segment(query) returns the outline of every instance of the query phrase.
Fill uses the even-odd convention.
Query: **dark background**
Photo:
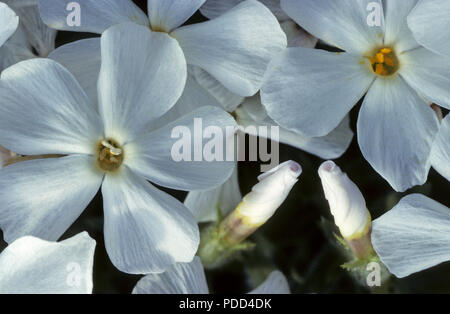
[[[211,293],[246,293],[265,276],[268,270],[279,269],[286,275],[293,293],[366,293],[371,291],[359,284],[348,272],[339,266],[347,260],[337,247],[333,238],[329,236],[332,223],[323,228],[322,218],[332,222],[327,201],[324,197],[320,180],[317,174],[317,170],[323,160],[307,153],[286,145],[280,145],[280,161],[295,160],[302,165],[303,171],[299,181],[292,190],[288,198],[273,217],[249,239],[257,244],[256,249],[245,254],[239,259],[219,269],[206,272]],[[405,195],[412,193],[421,193],[447,206],[450,206],[449,183],[435,171],[431,170],[426,184],[403,193],[396,193],[382,177],[375,172],[361,154],[355,135],[350,147],[344,155],[335,161],[359,187],[366,199],[367,205],[374,219],[390,209]],[[110,262],[104,246],[103,231],[103,218],[101,192],[95,198],[77,221],[64,235],[63,240],[82,231],[87,231],[97,242],[94,264],[94,293],[130,293],[141,276],[129,275],[118,271]],[[401,280],[393,278],[388,282],[385,292],[450,292],[450,263],[445,263]],[[245,195],[257,181],[260,167],[258,162],[241,162],[239,166],[239,176],[241,192]],[[57,46],[79,39],[96,36],[91,34],[63,32],[59,32],[57,38]],[[356,131],[356,121],[361,102],[351,112],[351,128]],[[196,23],[206,19],[198,12],[187,23]],[[186,193],[164,189],[183,201]],[[146,0],[134,0],[146,12]],[[0,241],[0,250],[7,244]]]

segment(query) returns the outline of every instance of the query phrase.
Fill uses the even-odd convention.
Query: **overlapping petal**
[[[348,148],[353,138],[353,132],[350,128],[350,121],[347,115],[335,130],[326,136],[320,137],[307,137],[295,132],[282,128],[279,129],[279,142],[292,146],[325,159],[333,159],[341,156]],[[248,99],[235,111],[237,123],[244,128],[243,131],[255,136],[261,136],[263,135],[251,131],[256,130],[253,126],[268,126],[266,127],[278,126],[276,122],[271,119],[262,105],[258,96],[247,98]]]
[[[266,75],[266,79],[261,90],[261,100],[267,111],[268,115],[282,127],[309,137],[325,136],[338,126],[351,109],[365,93],[375,78],[367,59],[362,57],[356,57],[346,53],[334,53],[313,49],[296,47],[287,49],[276,57],[270,64]]]
[[[69,239],[56,243],[49,242],[30,236],[22,237],[11,244],[0,254],[0,293],[13,294],[87,294],[92,292],[93,285],[92,278],[94,252],[96,243],[87,233],[83,232]]]
[[[220,83],[220,82],[207,72],[201,69],[200,67],[192,66],[193,75],[200,86],[202,87],[216,99],[226,111],[231,112],[235,110],[244,100],[245,98],[236,94],[232,92]]]
[[[42,57],[46,57],[55,47],[55,42],[57,31],[48,27],[44,23],[41,18],[38,10],[37,1],[29,1],[25,3],[16,0],[12,1],[9,1],[15,12],[19,15],[20,21],[20,25],[22,26],[26,33],[27,38],[31,45],[36,51],[37,54]]]
[[[190,18],[203,4],[207,0],[188,0],[190,1],[182,0],[148,0],[148,10],[152,29],[156,31],[162,31],[169,32],[180,26]]]
[[[224,216],[236,208],[239,203],[242,199],[242,195],[240,191],[238,177],[238,169],[237,164],[230,178],[218,188],[201,191],[193,191],[189,192],[184,202],[184,203],[192,212],[198,222],[202,222],[217,221],[220,215]]]
[[[39,10],[42,19],[48,26],[54,29],[69,31],[101,33],[111,26],[122,23],[128,22],[132,22],[148,26],[149,22],[147,15],[130,0],[81,0],[77,2],[70,0],[38,0]],[[71,14],[77,14],[77,8],[73,6],[74,3],[80,6],[79,15],[80,13],[80,26],[72,25],[72,18]]]
[[[5,4],[4,3],[0,3],[0,46],[2,46],[7,39],[14,33],[17,28],[19,23],[19,19],[17,15]]]
[[[281,0],[281,7],[290,17],[309,33],[322,40],[345,51],[359,55],[363,54],[374,47],[383,43],[384,28],[383,13],[383,5],[381,0],[343,0],[339,1],[319,0]],[[380,15],[380,26],[376,26],[370,27],[367,22],[370,12],[375,9]]]
[[[410,86],[422,96],[428,100],[446,108],[450,109],[450,58],[438,55],[424,48],[419,48],[405,53],[401,56],[401,66],[399,72],[400,74]]]
[[[385,19],[385,27],[384,46],[392,47],[399,53],[416,48],[420,46],[415,39],[407,23],[407,17],[418,1],[416,0],[388,1],[383,1],[384,5]]]
[[[391,210],[379,218],[373,221],[372,230],[372,243],[381,260],[395,276],[401,278],[436,265],[450,259],[450,208],[420,194],[413,194],[405,197]]]
[[[290,294],[290,289],[286,277],[279,271],[273,271],[263,283],[255,289],[248,294]]]
[[[194,71],[188,71],[188,74],[185,88],[177,103],[166,113],[158,119],[153,121],[150,125],[149,131],[156,130],[186,115],[191,113],[197,109],[207,106],[213,106],[221,108],[221,104],[204,88],[199,84],[192,73]]]
[[[172,34],[179,42],[189,64],[198,66],[205,70],[231,91],[241,96],[252,96],[258,91],[262,83],[263,76],[268,64],[275,54],[282,50],[287,44],[285,35],[276,19],[267,7],[255,0],[247,0],[215,19],[202,23],[185,26],[175,30]]]
[[[199,257],[195,257],[193,261],[189,263],[178,263],[174,265],[165,272],[160,274],[151,274],[146,276],[139,281],[133,290],[133,294],[208,294],[208,288],[205,275],[204,270]]]
[[[211,19],[215,18],[223,14],[245,0],[207,0],[205,4],[200,8],[201,13],[205,16]],[[280,4],[280,0],[260,0],[260,2],[267,6],[278,19],[279,21],[284,21],[290,18],[284,12],[281,8]]]
[[[227,128],[234,130],[236,123],[230,115],[218,107],[203,107],[155,131],[149,133],[128,144],[124,148],[127,153],[125,163],[133,170],[152,182],[170,188],[189,191],[211,189],[220,185],[228,179],[234,168],[234,161],[226,161],[227,141]],[[216,143],[217,151],[212,150],[213,156],[209,156],[209,150],[207,150],[206,143]],[[203,139],[202,129],[205,133],[208,128],[211,132],[212,137],[208,139]],[[179,154],[183,157],[185,153],[189,155],[187,159],[178,160]],[[213,161],[208,161],[208,157],[214,157]]]
[[[433,167],[437,171],[448,180],[450,181],[450,115],[447,115],[443,120],[437,137],[433,145],[431,156],[431,163]]]
[[[101,64],[101,57],[100,38],[92,38],[90,39],[85,39],[73,42],[59,47],[51,53],[49,54],[48,58],[55,60],[61,64],[72,73],[88,96],[92,104],[95,105],[96,111],[98,100],[97,85]]]
[[[410,28],[416,40],[422,45],[436,53],[446,56],[450,54],[450,34],[448,31],[450,28],[450,20],[448,17],[448,12],[450,12],[450,2],[446,0],[435,0],[431,1],[427,0],[419,0],[415,8],[410,13],[407,20],[409,28]]]

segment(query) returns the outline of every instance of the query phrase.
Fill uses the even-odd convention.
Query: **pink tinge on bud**
[[[325,161],[319,168],[318,172],[321,179],[325,196],[329,203],[330,210],[335,219],[335,223],[340,229],[342,235],[346,238],[352,237],[365,229],[368,223],[369,215],[363,195],[358,188],[338,166],[332,161]]]

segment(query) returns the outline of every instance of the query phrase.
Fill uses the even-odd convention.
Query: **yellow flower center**
[[[118,170],[123,162],[124,158],[124,151],[116,141],[112,139],[105,139],[98,142],[96,152],[97,153],[96,157],[96,161],[98,166],[101,170],[110,172]]]
[[[399,67],[399,63],[397,58],[392,48],[385,47],[380,49],[377,49],[373,55],[368,57],[371,63],[373,71],[378,75],[383,76],[388,76],[392,75],[397,71]]]

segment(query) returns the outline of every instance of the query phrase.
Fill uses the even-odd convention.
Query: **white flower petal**
[[[219,217],[219,209],[221,215],[224,216],[236,208],[239,203],[242,199],[242,195],[240,191],[238,177],[238,169],[237,164],[230,178],[219,187],[211,190],[195,191],[189,192],[184,202],[185,206],[189,208],[198,222],[204,222],[217,221]]]
[[[149,132],[165,126],[170,123],[202,107],[209,106],[214,106],[219,108],[223,108],[214,97],[197,82],[192,73],[188,69],[188,74],[185,88],[177,103],[166,113],[161,117],[150,124]]]
[[[307,137],[289,130],[282,128],[279,129],[279,142],[290,145],[325,159],[332,159],[340,157],[348,148],[353,138],[353,133],[350,127],[350,121],[347,115],[336,129],[326,136],[320,137]],[[277,126],[277,123],[270,118],[261,103],[259,96],[255,96],[246,99],[244,103],[235,110],[237,123],[244,128],[247,133],[256,136],[263,136],[260,134],[252,133],[253,128],[247,128],[251,126]]]
[[[443,176],[450,181],[450,114],[448,114],[442,122],[438,135],[433,145],[431,155],[431,163],[434,169],[435,169]]]
[[[210,189],[218,186],[228,179],[234,168],[234,161],[226,161],[226,127],[234,128],[236,124],[233,117],[218,107],[203,107],[155,131],[149,133],[128,144],[124,148],[127,153],[125,163],[137,173],[149,180],[159,185],[170,188],[188,191]],[[217,140],[219,148],[223,150],[223,155],[216,156],[224,161],[209,161],[203,157],[213,157],[202,154],[208,142]],[[199,134],[200,130],[195,130],[195,118],[201,120],[201,125],[197,124],[198,128],[202,127],[204,132],[210,126],[217,129],[220,134],[210,139],[203,139],[203,145],[199,146],[196,142],[202,140],[202,134]],[[182,151],[190,149],[189,158],[175,162],[172,150],[176,147],[175,143],[183,143]],[[200,154],[199,158],[195,158],[196,147]],[[173,131],[182,128],[179,133]],[[190,143],[185,142],[187,136]]]
[[[429,101],[450,109],[450,58],[438,55],[424,48],[420,48],[404,53],[401,57],[401,67],[399,73],[411,87],[413,87],[418,93]]]
[[[177,263],[163,273],[159,274],[151,274],[146,276],[139,281],[133,290],[133,294],[208,294],[209,292],[203,267],[199,257],[195,257],[193,261],[189,263]]]
[[[100,38],[91,38],[77,41],[61,46],[52,52],[48,57],[60,63],[68,70],[72,73],[88,96],[92,104],[97,104],[98,100],[97,85],[101,64]]]
[[[105,245],[109,256],[114,265],[120,270],[127,273],[140,274],[158,273],[164,271],[176,262],[190,262],[195,255],[199,242],[199,232],[194,218],[188,209],[180,202],[168,194],[158,189],[125,167],[118,174],[106,175],[102,188],[105,221],[104,225]]]
[[[89,156],[78,155],[66,157],[24,161],[7,166],[0,170],[0,198],[2,206],[0,213],[0,225],[6,242],[10,243],[21,236],[31,235],[48,240],[57,240],[72,224],[76,220],[98,191],[103,177],[95,168],[94,159]]]
[[[0,72],[10,66],[24,60],[30,59],[36,57],[34,53],[32,52],[32,48],[27,38],[23,27],[19,25],[19,26],[13,35],[6,41],[4,45],[0,47]]]
[[[408,17],[408,25],[417,41],[422,45],[431,50],[442,55],[450,55],[450,34],[448,30],[450,29],[450,19],[448,18],[450,10],[450,2],[446,0],[435,0],[431,1],[427,0],[420,0],[415,8],[411,12]]]
[[[190,18],[203,4],[207,0],[188,0],[190,1],[182,0],[148,0],[148,9],[152,30],[159,31],[169,32],[180,26]]]
[[[281,0],[281,7],[292,19],[308,32],[316,37],[321,39],[330,44],[348,52],[360,55],[366,52],[374,47],[383,43],[384,26],[382,4],[381,0],[342,0],[338,1],[320,0]],[[381,26],[376,26],[370,27],[367,22],[370,12],[367,8],[370,3],[377,4],[379,9],[381,21]]]
[[[132,22],[148,26],[149,22],[147,15],[138,7],[134,4],[132,0],[84,0],[79,3],[72,0],[38,0],[39,10],[42,20],[51,28],[60,30],[82,32],[90,32],[100,34],[112,25],[128,22]],[[76,9],[68,4],[73,2],[80,4],[80,26],[73,25],[72,15],[76,13]]]
[[[275,54],[282,50],[287,44],[285,35],[273,14],[263,5],[255,0],[247,0],[216,19],[201,23],[182,27],[171,33],[179,42],[189,64],[201,67],[214,77],[230,91],[241,96],[252,96],[258,91],[262,83],[263,77],[268,64]]]
[[[434,112],[399,76],[392,78],[380,78],[375,81],[366,96],[360,111],[357,125],[359,146],[365,158],[378,173],[385,178],[396,191],[402,192],[413,186],[425,184],[430,167],[430,156],[431,146],[438,130],[439,122]]]
[[[32,46],[35,48],[38,55],[42,57],[46,57],[55,47],[55,42],[57,31],[50,28],[45,25],[40,16],[37,4],[37,0],[34,5],[21,6],[15,9],[14,4],[12,7],[19,16],[20,20],[20,23],[23,27],[27,35],[27,38]]]
[[[176,104],[184,89],[187,75],[186,63],[182,51],[177,42],[166,33],[151,32],[148,28],[131,23],[125,23],[110,28],[102,34],[101,47],[102,62],[98,86],[99,90],[99,109],[105,125],[105,135],[123,143],[134,139],[149,127],[150,122],[160,117]]]
[[[261,90],[261,99],[270,117],[283,127],[309,137],[325,136],[338,126],[351,109],[365,93],[374,79],[374,75],[371,71],[369,62],[366,58],[353,56],[347,53],[332,53],[316,49],[298,48],[289,48],[279,55],[270,63],[264,84]]]
[[[374,248],[381,260],[388,268],[391,273],[400,278],[405,277],[413,273],[429,268],[445,261],[450,260],[450,209],[431,199],[419,194],[413,194],[405,197],[391,210],[379,218],[373,221],[372,230],[372,241]]]
[[[273,271],[263,283],[255,289],[248,294],[290,294],[290,289],[286,277],[279,271]]]
[[[201,13],[205,16],[211,19],[215,18],[223,14],[245,0],[207,0],[205,4],[200,8]],[[280,7],[280,0],[258,0],[270,9],[272,13],[276,16],[278,20],[283,21],[289,19],[289,18]]]
[[[420,46],[415,39],[411,31],[408,27],[407,21],[407,17],[416,4],[418,0],[411,0],[391,1],[384,1],[385,21],[385,30],[384,45],[390,47],[394,47],[395,51],[399,53],[416,48]]]
[[[297,47],[314,48],[319,40],[312,35],[308,33],[291,20],[287,20],[281,24],[282,29],[286,34],[288,42],[288,47]]]
[[[231,112],[235,110],[244,100],[245,98],[234,93],[233,93],[224,86],[210,74],[199,67],[193,66],[193,74],[197,82],[201,86],[211,94],[221,105],[226,111]]]
[[[30,236],[23,237],[10,244],[0,255],[0,294],[88,294],[92,292],[93,285],[92,278],[94,252],[96,243],[87,233],[83,232],[73,237],[58,243],[49,242]]]
[[[0,2],[0,46],[2,46],[7,39],[14,33],[17,28],[19,23],[19,19],[15,12],[10,9],[6,4]]]
[[[67,70],[55,61],[47,59],[32,59],[17,64],[3,71],[1,77],[0,94],[0,143],[10,150],[23,155],[80,153],[90,154],[94,151],[96,142],[102,137],[103,129],[100,117],[76,80]]]

